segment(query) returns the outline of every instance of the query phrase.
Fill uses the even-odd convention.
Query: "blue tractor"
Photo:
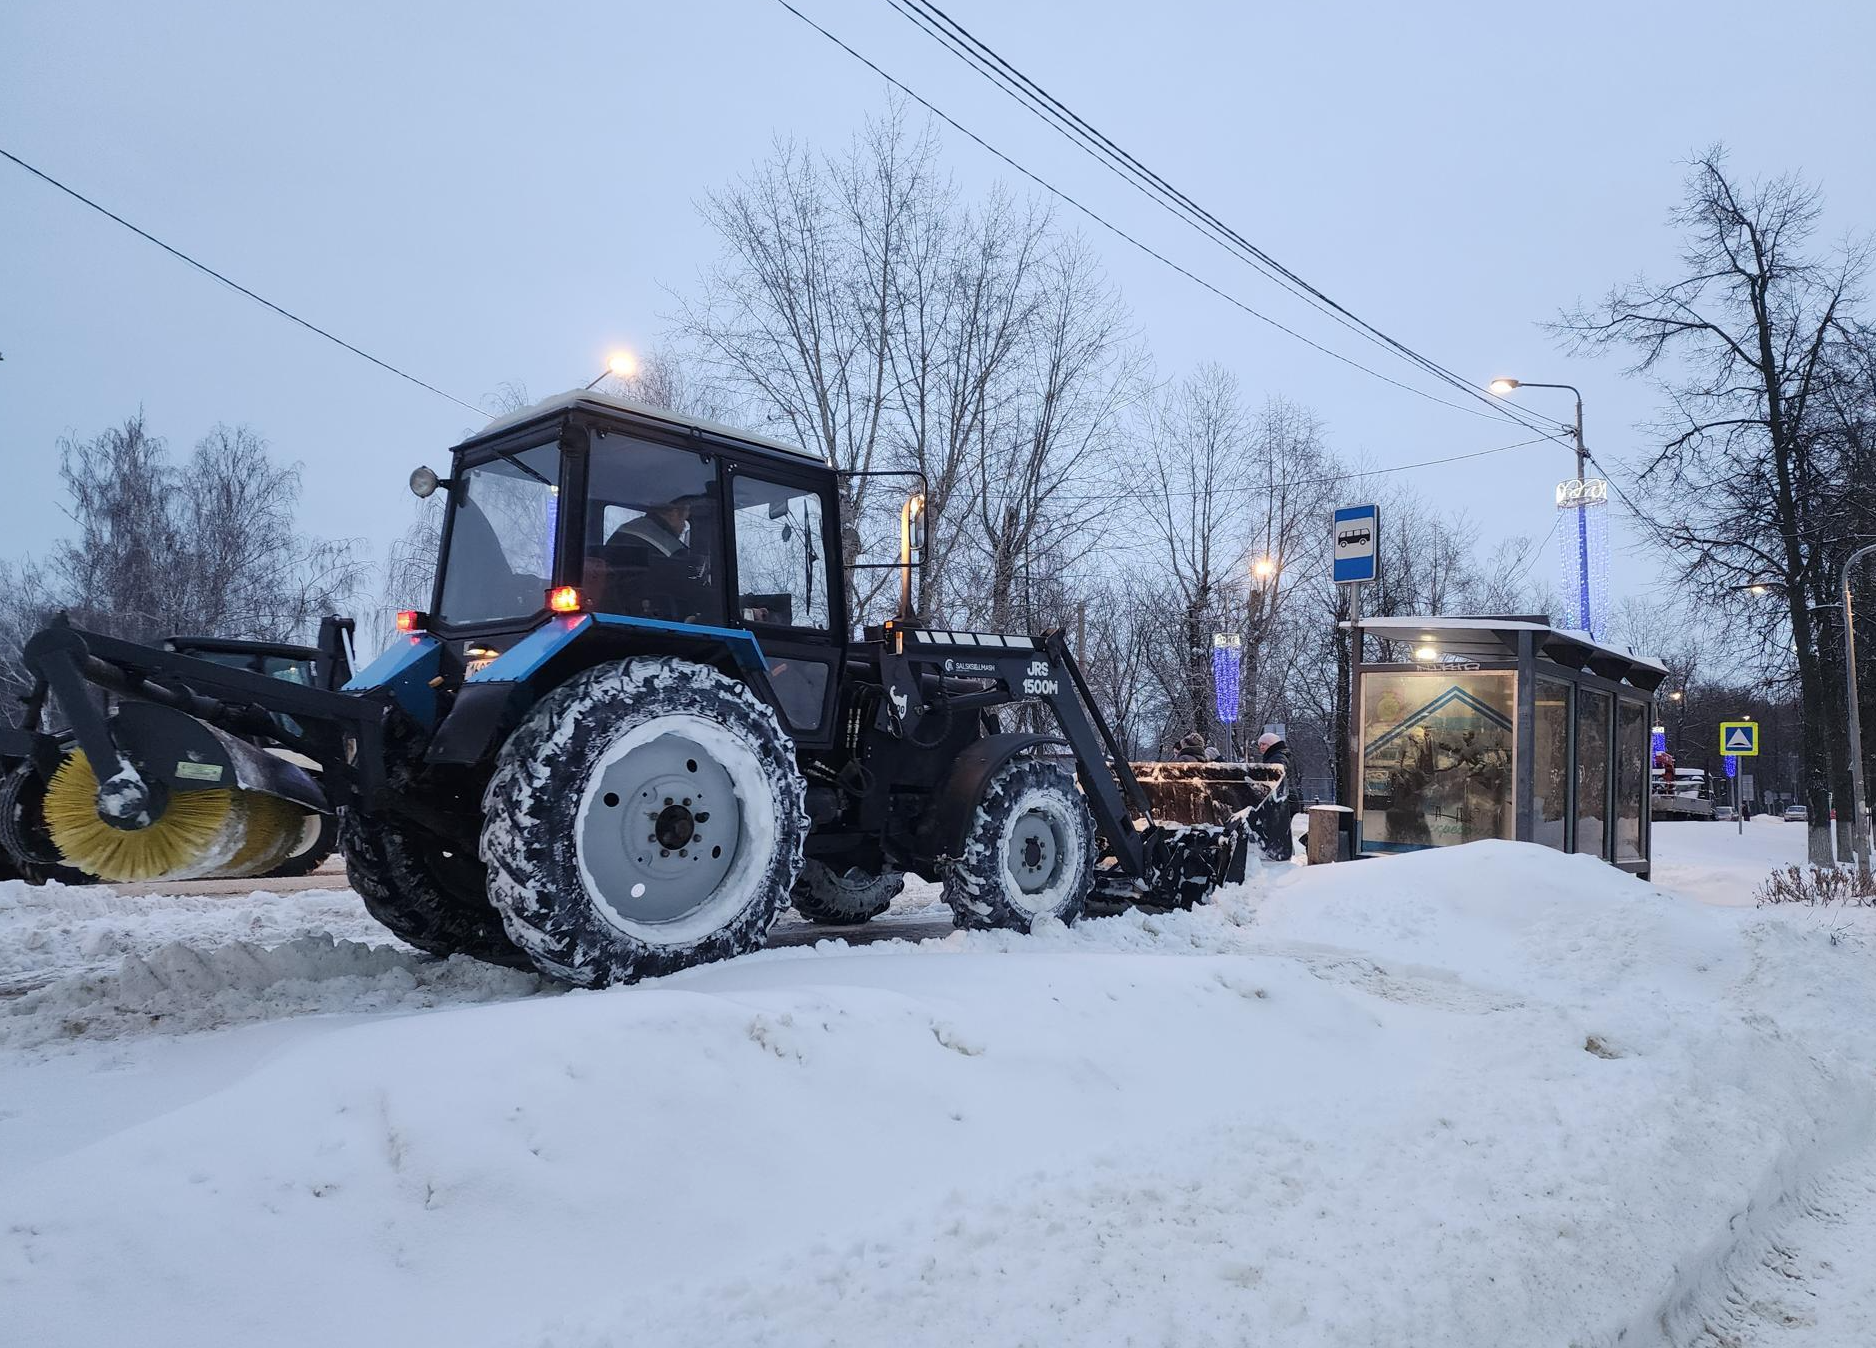
[[[886,910],[909,872],[938,883],[960,926],[1028,929],[1040,920],[1074,921],[1094,904],[1188,905],[1243,872],[1252,823],[1282,787],[1254,770],[1137,776],[1100,716],[1061,632],[994,634],[921,628],[906,613],[856,638],[848,622],[838,473],[796,447],[592,392],[559,396],[496,422],[454,449],[447,478],[420,467],[411,488],[448,499],[430,611],[400,614],[396,640],[340,689],[297,684],[186,651],[149,648],[55,621],[23,648],[34,683],[24,727],[0,733],[0,766],[22,807],[0,821],[0,845],[30,864],[65,863],[112,880],[250,873],[314,815],[335,817],[351,883],[375,917],[416,948],[535,968],[580,986],[628,981],[754,950],[790,903],[816,923],[860,923]],[[903,592],[909,596],[916,500],[904,511]],[[1006,730],[1001,719],[1025,704],[1040,729]],[[40,728],[54,698],[71,729],[58,735]],[[321,646],[341,641],[345,625],[328,622]]]

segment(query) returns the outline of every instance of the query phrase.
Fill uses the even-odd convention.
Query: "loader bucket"
[[[1282,778],[1282,769],[1271,765],[1234,762],[1181,763],[1177,762],[1131,763],[1133,774],[1143,789],[1156,823],[1226,826],[1244,810],[1261,808]]]
[[[1152,762],[1129,765],[1143,791],[1162,838],[1163,854],[1152,888],[1161,901],[1190,905],[1219,885],[1243,881],[1252,848],[1271,861],[1289,857],[1289,812],[1283,795],[1284,769],[1274,764],[1232,762],[1182,763]]]

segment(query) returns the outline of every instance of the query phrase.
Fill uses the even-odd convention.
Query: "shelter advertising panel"
[[[1438,669],[1365,673],[1362,678],[1361,737],[1362,846],[1365,851],[1394,852],[1514,836],[1514,730],[1516,675],[1510,671]]]

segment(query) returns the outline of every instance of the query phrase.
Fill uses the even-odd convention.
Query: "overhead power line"
[[[0,155],[83,204],[155,245],[187,264],[279,315],[392,374],[450,401],[481,417],[488,417],[487,412],[360,348],[277,304],[143,229],[7,150],[0,148]]]
[[[951,128],[1050,195],[1057,198],[1102,228],[1225,302],[1319,352],[1386,383],[1437,404],[1472,415],[1505,419],[1524,429],[1537,431],[1545,438],[1558,438],[1551,432],[1487,398],[1487,409],[1456,403],[1393,378],[1308,337],[1217,286],[1098,213],[1078,199],[1048,181],[984,139],[797,8],[790,0],[775,0],[778,5]]]
[[[1303,485],[1346,482],[1480,458],[1548,442],[1550,437],[1537,436],[1519,442],[1458,454],[1380,468],[1344,471],[1266,482],[1234,484],[1210,489],[1210,494],[1218,496],[1267,495]],[[1163,490],[1150,487],[1105,487],[1096,493],[1049,493],[1050,499],[1059,502],[1098,502],[1118,500],[1149,500],[1167,496],[1192,497],[1208,493],[1190,489]]]
[[[1336,322],[1476,400],[1507,420],[1550,434],[1539,421],[1498,401],[1484,390],[1367,321],[1300,276],[1136,158],[970,32],[930,0],[888,0],[895,10],[961,61],[1130,187],[1265,277]]]

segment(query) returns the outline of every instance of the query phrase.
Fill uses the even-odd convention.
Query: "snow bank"
[[[276,894],[262,890],[240,897],[168,896],[123,897],[105,887],[31,886],[19,881],[0,881],[0,996],[20,992],[81,970],[114,967],[125,955],[142,955],[173,942],[211,946],[237,940],[263,945],[279,944],[310,935],[327,935],[341,940],[392,943],[389,932],[369,916],[356,896],[345,890]]]
[[[0,1049],[29,1049],[80,1039],[117,1039],[131,1034],[197,1032],[261,1020],[320,1012],[366,1013],[427,1008],[444,1001],[471,1002],[529,995],[550,987],[537,975],[488,965],[460,956],[441,962],[403,948],[334,940],[330,935],[304,936],[273,948],[242,941],[202,948],[177,941],[124,957],[114,971],[73,974],[0,1005]]]
[[[1829,924],[1690,904],[1589,861],[1503,843],[1330,868],[1274,867],[1194,913],[1126,916],[1025,936],[963,933],[917,945],[773,951],[634,988],[390,1016],[314,1018],[171,1042],[230,1049],[199,1095],[67,1143],[0,1185],[0,1290],[11,1334],[33,1344],[104,1342],[132,1322],[146,1344],[851,1344],[1066,1343],[1507,1345],[1684,1342],[1727,1319],[1784,1219],[1812,1203],[1839,1161],[1869,1148],[1873,1065],[1854,1029],[1876,1013],[1876,950],[1855,913]],[[26,1116],[78,1100],[71,1055],[6,1071]],[[423,977],[333,945],[326,985]],[[189,974],[149,994],[200,1005]],[[225,972],[206,997],[257,994]],[[263,1032],[266,1052],[233,1050]]]

